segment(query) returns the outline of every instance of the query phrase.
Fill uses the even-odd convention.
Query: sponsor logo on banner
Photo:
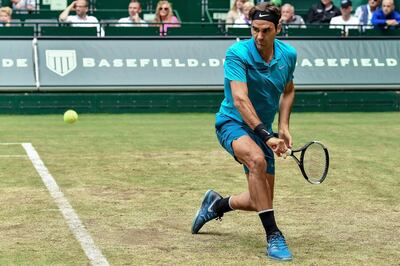
[[[71,72],[76,68],[77,64],[76,51],[74,50],[46,50],[45,55],[46,53],[46,65],[48,69],[61,76],[65,76]]]

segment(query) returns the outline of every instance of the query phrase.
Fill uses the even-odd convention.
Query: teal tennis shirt
[[[219,112],[239,122],[244,122],[240,114],[234,105],[231,89],[230,81],[237,81],[247,83],[249,98],[262,122],[268,127],[270,127],[278,110],[280,97],[286,86],[293,78],[293,73],[295,68],[297,55],[295,49],[291,46],[277,39],[274,42],[274,56],[269,64],[263,60],[256,47],[255,41],[252,37],[251,39],[238,42],[232,45],[227,51],[224,66],[224,72],[225,76],[224,85],[224,90],[225,98],[221,104]]]

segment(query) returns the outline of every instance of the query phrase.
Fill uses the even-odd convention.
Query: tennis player
[[[197,234],[204,224],[213,219],[219,219],[227,212],[234,210],[256,211],[266,232],[267,246],[266,252],[268,257],[278,260],[291,260],[292,256],[282,233],[277,226],[274,215],[273,202],[275,169],[274,168],[274,153],[280,157],[287,149],[292,147],[292,138],[289,131],[289,121],[294,95],[293,75],[297,57],[295,49],[289,45],[274,38],[281,31],[280,18],[280,9],[269,3],[261,3],[250,10],[252,39],[237,42],[227,50],[224,68],[225,78],[224,87],[225,97],[216,116],[216,132],[220,143],[237,161],[243,164],[248,183],[248,191],[241,194],[224,198],[212,189],[206,192],[201,206],[194,219],[192,226],[192,233]],[[279,138],[274,136],[272,129],[273,119],[279,108]]]

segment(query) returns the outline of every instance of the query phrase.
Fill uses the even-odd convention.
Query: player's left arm
[[[279,117],[278,125],[279,137],[280,138],[284,140],[286,145],[288,148],[292,148],[292,138],[289,129],[289,123],[292,106],[294,101],[295,93],[294,84],[292,79],[286,86],[280,100]]]

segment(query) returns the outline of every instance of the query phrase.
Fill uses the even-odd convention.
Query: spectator
[[[12,9],[9,7],[1,7],[0,10],[0,27],[7,27],[11,26],[11,21]]]
[[[141,11],[142,11],[140,2],[136,0],[132,0],[128,5],[128,9],[129,17],[122,18],[118,20],[119,25],[117,26],[128,27],[137,26],[146,27],[148,26],[143,19],[141,19],[139,15],[140,15]]]
[[[400,13],[398,13],[395,9],[394,0],[383,0],[382,3],[382,7],[375,11],[374,13],[371,21],[375,28],[380,29],[394,29],[399,25],[400,21]]]
[[[286,28],[287,27],[294,28],[292,27],[299,28],[306,28],[305,23],[302,17],[298,15],[295,15],[295,11],[294,7],[290,4],[284,4],[281,8],[281,21],[280,21],[283,25],[284,23]]]
[[[160,26],[160,35],[166,35],[167,33],[167,29],[170,27],[180,27],[180,24],[176,16],[173,15],[173,11],[171,3],[163,0],[158,2],[156,9],[156,13],[154,21],[156,23],[162,23]]]
[[[371,20],[374,12],[376,11],[379,6],[381,1],[379,0],[368,0],[368,4],[362,5],[357,8],[355,12],[355,16],[359,18],[360,24],[365,25],[370,25],[372,24]]]
[[[250,2],[247,2],[243,4],[243,17],[241,17],[235,20],[234,25],[232,25],[232,27],[237,28],[249,28],[251,23],[251,21],[249,17],[249,13],[250,11],[254,6],[254,4]]]
[[[269,2],[275,5],[276,6],[281,6],[282,2],[282,0],[269,0],[271,1],[267,0],[256,0],[255,3],[258,4],[264,2]]]
[[[71,26],[76,27],[96,27],[98,32],[99,37],[100,36],[104,36],[104,33],[100,26],[99,22],[96,17],[87,15],[88,9],[88,2],[85,0],[78,0],[74,1],[60,14],[59,19],[60,22],[66,22],[71,23]],[[73,9],[76,13],[76,15],[69,15],[69,14]]]
[[[330,24],[330,28],[333,29],[337,28],[342,29],[345,33],[346,37],[348,34],[348,30],[351,29],[358,29],[359,27],[359,19],[356,17],[351,15],[352,9],[352,4],[351,0],[342,0],[341,3],[341,15],[332,18]]]
[[[36,0],[11,0],[10,5],[11,8],[18,13],[28,13],[28,12],[36,9]]]
[[[331,0],[320,0],[320,2],[316,4],[315,4],[309,9],[307,17],[307,22],[310,23],[330,23],[331,18],[338,16],[341,14],[339,9],[335,6],[333,4]]]
[[[243,7],[244,3],[248,2],[248,0],[235,0],[233,5],[227,15],[226,21],[227,27],[231,26],[235,21],[236,20],[244,16],[243,13]]]

